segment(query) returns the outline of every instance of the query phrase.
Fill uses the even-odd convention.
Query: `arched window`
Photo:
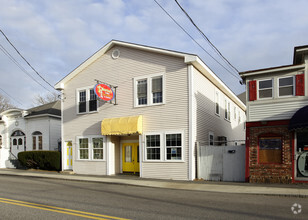
[[[17,131],[13,132],[11,136],[13,137],[20,136],[25,136],[25,134],[21,131],[19,130],[15,130]]]
[[[42,133],[38,131],[36,131],[32,133],[32,140],[33,150],[42,150]]]
[[[19,138],[18,140],[18,144],[19,146],[23,144],[23,142],[22,138]]]
[[[17,145],[17,139],[13,139],[13,145]]]

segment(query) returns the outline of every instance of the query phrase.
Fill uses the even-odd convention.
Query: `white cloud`
[[[221,78],[237,93],[243,91],[244,86],[239,86],[236,79],[222,68],[203,51],[151,0],[142,1],[138,0],[68,0],[64,1],[60,0],[30,0],[26,1],[16,0],[0,0],[0,27],[28,60],[53,85],[110,40],[115,39],[180,51],[198,54],[215,72]],[[306,27],[308,22],[306,11],[308,4],[307,0],[274,0],[270,1],[260,0],[208,0],[178,0],[196,23],[225,56],[241,71],[272,66],[291,64],[294,46],[308,44],[307,39],[308,31]],[[2,79],[0,86],[7,91],[23,99],[29,107],[32,103],[32,97],[38,93],[47,92],[23,73],[0,51],[0,74]],[[208,45],[173,1],[158,0],[161,5],[208,51],[218,59]],[[0,43],[7,48],[11,48],[1,36]],[[14,51],[10,50],[16,59],[18,57]],[[34,73],[29,70],[33,76],[37,77]],[[19,61],[26,67],[25,62]]]

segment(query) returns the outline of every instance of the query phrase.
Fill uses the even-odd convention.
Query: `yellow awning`
[[[136,134],[142,134],[142,117],[141,115],[139,116],[124,117],[118,118],[108,118],[103,120],[101,124],[101,134],[104,135],[117,135]]]

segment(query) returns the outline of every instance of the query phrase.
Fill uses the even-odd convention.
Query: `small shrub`
[[[40,169],[45,170],[54,170],[59,171],[61,168],[61,156],[60,152],[56,151],[24,151],[26,152],[22,152],[18,153],[18,158],[22,165],[28,168]]]

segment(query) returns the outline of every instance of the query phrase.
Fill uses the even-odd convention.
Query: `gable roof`
[[[162,54],[171,56],[180,57],[184,59],[184,63],[193,65],[197,69],[215,85],[224,92],[227,96],[241,107],[245,112],[246,108],[244,103],[235,95],[221,79],[205,64],[197,55],[193,54],[164,49],[160,48],[147,46],[143,45],[130,43],[116,40],[112,40],[100,49],[76,68],[57,83],[55,85],[55,89],[59,90],[63,90],[66,83],[67,83],[73,78],[81,72],[88,66],[94,62],[103,55],[114,46],[121,46],[140,50]]]

